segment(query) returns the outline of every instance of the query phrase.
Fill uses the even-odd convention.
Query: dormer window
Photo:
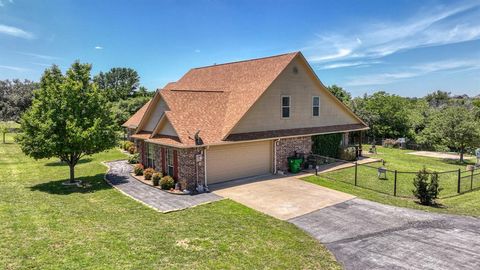
[[[315,116],[319,116],[320,100],[319,96],[313,96],[312,99],[312,115]]]
[[[290,107],[291,105],[290,96],[282,96],[281,99],[281,108],[282,118],[289,118],[290,116]]]

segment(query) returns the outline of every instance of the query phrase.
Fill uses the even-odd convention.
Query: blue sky
[[[0,79],[17,78],[39,79],[44,69],[55,62],[64,70],[75,60],[92,63],[94,74],[115,67],[132,67],[139,72],[142,84],[153,90],[179,78],[192,67],[272,55],[301,50],[325,85],[338,84],[356,96],[381,90],[405,96],[420,96],[437,89],[472,95],[480,95],[480,1],[372,1],[283,1],[201,1],[131,1],[7,0],[0,0]]]

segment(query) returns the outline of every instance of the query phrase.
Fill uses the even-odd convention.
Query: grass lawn
[[[394,177],[393,173],[387,173],[387,180],[379,180],[377,177],[377,172],[375,168],[369,168],[365,166],[358,166],[358,174],[357,183],[359,187],[354,187],[354,168],[350,168],[305,178],[304,180],[327,187],[352,194],[359,197],[386,204],[432,211],[465,215],[480,216],[480,208],[476,207],[480,204],[480,191],[475,191],[452,197],[449,196],[456,194],[458,173],[452,173],[444,174],[440,176],[441,185],[444,189],[440,195],[445,198],[439,200],[443,207],[427,207],[417,204],[414,200],[406,198],[393,197],[393,181]],[[386,162],[386,168],[390,170],[407,171],[414,171],[419,170],[425,165],[427,169],[439,171],[465,170],[466,165],[453,161],[448,161],[440,159],[411,155],[407,154],[411,150],[403,150],[378,147],[376,155],[371,155],[372,157],[384,159]],[[397,179],[397,194],[401,196],[411,196],[413,187],[412,183],[414,174],[398,174]],[[462,191],[470,187],[470,178],[466,177],[462,179]],[[474,188],[480,186],[480,176],[474,178]],[[375,163],[370,166],[380,167],[382,163]],[[467,175],[462,174],[462,177]]]
[[[204,269],[248,269],[271,268],[298,269],[340,269],[339,265],[323,246],[293,225],[267,216],[229,200],[222,201],[168,214],[161,214],[127,197],[104,183],[103,176],[106,169],[100,162],[125,157],[116,149],[86,158],[76,169],[76,176],[93,185],[86,189],[62,186],[61,182],[68,178],[68,168],[54,160],[35,161],[22,154],[10,135],[8,144],[0,144],[0,269],[23,269],[27,268],[54,269],[154,269],[162,268],[175,269],[187,268]]]

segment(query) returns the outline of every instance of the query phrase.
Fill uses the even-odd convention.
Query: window
[[[174,157],[173,150],[171,149],[166,149],[166,159],[167,171],[167,175],[172,176],[173,178],[174,174]]]
[[[155,170],[155,149],[154,144],[151,144],[151,143],[147,145],[147,167],[150,168],[154,168]]]
[[[312,98],[312,115],[315,116],[319,116],[320,100],[319,96],[315,96],[313,97]]]
[[[289,118],[290,116],[290,96],[282,96],[281,101],[282,114],[282,118]]]

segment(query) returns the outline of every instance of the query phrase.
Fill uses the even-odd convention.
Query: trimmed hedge
[[[332,134],[318,135],[312,136],[312,143],[313,141],[312,150],[313,154],[336,158],[339,158],[339,153],[340,145],[342,138],[342,133],[335,133],[337,134]]]

